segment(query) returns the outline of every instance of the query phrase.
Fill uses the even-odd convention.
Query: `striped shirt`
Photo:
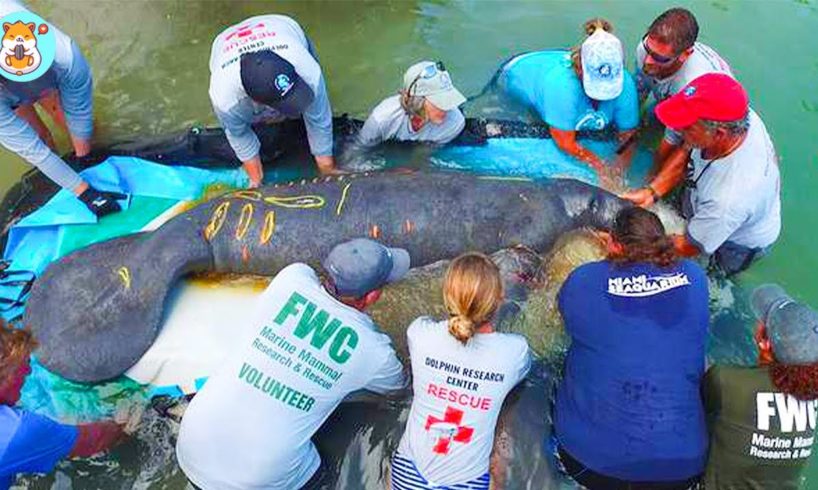
[[[477,478],[462,483],[446,485],[437,485],[425,479],[420,473],[412,461],[398,453],[396,453],[392,460],[391,483],[392,490],[489,490],[490,476],[488,472]]]

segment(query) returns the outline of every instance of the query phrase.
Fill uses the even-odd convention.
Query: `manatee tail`
[[[152,233],[139,233],[95,244],[75,252],[50,265],[35,283],[28,301],[24,321],[42,346],[34,353],[44,366],[70,380],[82,382],[99,381],[116,377],[133,365],[154,341],[161,324],[164,306],[169,290],[183,274],[212,267],[213,259],[210,247],[198,228],[178,218]]]

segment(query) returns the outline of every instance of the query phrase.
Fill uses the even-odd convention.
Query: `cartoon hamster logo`
[[[48,70],[53,62],[55,53],[55,41],[54,34],[48,24],[37,16],[29,12],[18,12],[1,18],[3,31],[2,35],[2,46],[0,50],[0,74],[10,80],[21,82],[30,81],[40,77]]]

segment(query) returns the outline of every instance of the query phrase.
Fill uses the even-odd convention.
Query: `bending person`
[[[732,76],[731,70],[727,62],[712,48],[698,41],[699,27],[695,16],[685,8],[671,8],[655,19],[638,45],[636,51],[636,77],[640,100],[645,100],[649,93],[657,103],[679,92],[688,84],[700,76],[709,73],[722,73]],[[667,127],[665,134],[654,156],[654,174],[666,165],[685,167],[690,151],[682,145],[683,141],[679,133]]]
[[[503,300],[503,288],[498,268],[486,255],[471,253],[456,258],[449,267],[443,283],[444,301],[450,317],[442,322],[427,317],[419,317],[408,327],[407,336],[412,365],[414,397],[405,431],[392,461],[391,482],[393,490],[452,488],[488,489],[490,457],[493,445],[496,425],[503,401],[514,386],[524,378],[531,365],[527,341],[520,335],[494,332],[492,319]]]
[[[703,395],[711,432],[711,444],[705,478],[706,489],[772,488],[784,490],[801,489],[803,471],[808,465],[816,429],[816,408],[818,404],[818,314],[806,306],[793,300],[780,286],[767,284],[756,288],[752,295],[752,306],[759,323],[755,335],[759,354],[757,367],[712,366],[704,378]]]
[[[321,277],[306,264],[298,263],[286,267],[274,278],[259,300],[256,324],[242,346],[228,357],[222,370],[212,376],[191,402],[182,420],[176,451],[179,466],[193,483],[204,490],[259,488],[289,490],[305,487],[316,488],[327,473],[319,471],[321,460],[311,438],[341,401],[350,393],[363,389],[381,394],[405,388],[404,370],[387,335],[379,331],[370,318],[362,311],[380,298],[379,288],[402,277],[409,269],[409,255],[404,249],[391,249],[369,239],[357,239],[335,246],[324,262]]]
[[[310,148],[320,172],[329,173],[334,171],[332,113],[323,74],[313,45],[297,22],[289,17],[281,15],[263,15],[247,19],[226,29],[217,36],[212,45],[209,66],[211,72],[209,94],[215,114],[224,128],[227,139],[249,177],[251,187],[258,187],[264,178],[260,154],[261,144],[252,127],[254,123],[279,122],[288,118],[303,118]]]
[[[53,136],[35,110],[34,104],[40,105],[52,118],[56,125],[68,133],[76,157],[86,157],[90,152],[93,129],[92,106],[92,81],[90,69],[79,48],[73,40],[57,28],[52,27],[49,31],[55,37],[56,47],[53,64],[38,78],[27,82],[15,82],[0,76],[0,144],[36,167],[52,181],[77,196],[96,216],[100,217],[121,210],[117,200],[127,197],[115,192],[101,191],[92,187],[57,155]],[[16,12],[28,12],[19,3],[9,0],[0,0],[0,19]],[[14,25],[5,22],[3,34],[8,36]],[[18,23],[18,28],[27,29],[35,25]]]
[[[403,87],[399,94],[386,98],[374,108],[358,135],[357,141],[361,146],[371,147],[388,140],[409,141],[420,141],[441,144],[448,143],[459,135],[465,126],[465,119],[458,107],[467,100],[454,86],[450,76],[441,62],[424,61],[413,65],[405,72],[403,79]]]
[[[688,489],[703,473],[707,449],[707,434],[700,394],[700,382],[705,368],[705,344],[708,326],[708,283],[704,271],[691,260],[677,260],[672,244],[656,214],[634,206],[618,212],[608,245],[608,259],[580,266],[571,273],[559,292],[558,303],[571,342],[566,359],[564,377],[557,390],[554,419],[554,429],[558,455],[566,474],[588,489],[631,489],[635,488]]]
[[[37,344],[28,331],[10,328],[0,319],[0,428],[0,488],[8,488],[18,473],[47,473],[52,471],[57,462],[65,458],[88,457],[106,450],[121,440],[124,434],[121,426],[113,421],[108,421],[76,425],[66,425],[13,406],[19,401],[24,380],[31,371],[30,356]]]
[[[588,164],[602,175],[608,165],[603,158],[581,145],[577,140],[577,132],[581,130],[601,130],[612,124],[618,129],[620,143],[629,140],[640,121],[636,85],[632,77],[624,68],[624,56],[621,41],[613,35],[610,23],[600,19],[594,19],[583,25],[587,36],[581,46],[569,50],[551,50],[528,53],[515,57],[505,65],[498,81],[503,90],[522,103],[535,109],[545,123],[549,125],[551,136],[562,151]],[[629,150],[620,155],[613,169],[623,172],[630,163],[634,144],[629,146]]]
[[[693,81],[678,94],[667,99],[656,107],[656,115],[666,126],[680,132],[687,147],[693,150],[682,197],[682,214],[688,221],[686,234],[673,236],[678,254],[686,256],[709,255],[711,267],[729,276],[745,270],[756,260],[766,255],[779,236],[781,227],[780,206],[780,180],[777,156],[771,139],[761,118],[749,107],[747,94],[742,86],[730,76],[723,74],[706,74]],[[684,175],[673,168],[664,167],[647,187],[624,194],[624,198],[640,205],[650,205],[655,198],[682,183]]]

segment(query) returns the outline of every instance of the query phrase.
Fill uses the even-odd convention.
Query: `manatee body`
[[[116,377],[133,365],[152,344],[162,323],[164,303],[174,282],[185,273],[209,271],[271,275],[292,262],[318,263],[337,243],[356,237],[369,236],[392,246],[407,248],[415,266],[426,265],[472,249],[489,253],[521,243],[541,253],[547,251],[563,233],[581,227],[609,228],[617,211],[628,204],[611,194],[578,181],[558,179],[536,182],[522,179],[487,177],[449,172],[416,171],[350,175],[290,183],[234,192],[208,201],[176,217],[154,231],[118,238],[81,249],[52,264],[36,283],[29,298],[25,319],[40,343],[38,358],[47,368],[73,381],[95,382]]]

